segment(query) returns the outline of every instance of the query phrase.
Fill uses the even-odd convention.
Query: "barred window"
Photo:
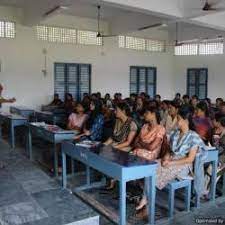
[[[102,45],[102,39],[101,37],[97,37],[97,32],[90,31],[78,30],[78,44],[91,45]]]
[[[13,22],[4,21],[0,21],[0,37],[3,38],[15,38],[15,23]]]
[[[212,42],[210,43],[206,42],[204,43],[200,43],[199,46],[199,54],[202,55],[206,55],[219,54],[223,54],[224,45],[223,42]]]
[[[130,49],[147,51],[156,52],[164,52],[165,50],[165,42],[163,41],[148,39],[134,37],[128,36],[119,36],[118,39],[119,48],[126,48]]]
[[[131,37],[127,36],[126,39],[126,48],[138,50],[145,50],[146,46],[145,41],[145,39],[141,38]]]
[[[224,42],[223,38],[216,38],[218,39],[199,40],[195,40],[195,43],[187,42],[187,41],[181,45],[180,46],[176,46],[174,47],[174,51],[175,55],[206,55],[223,54],[224,52]]]
[[[37,26],[37,36],[38,40],[48,41],[51,42],[66,43],[75,44],[76,42],[76,29],[63,28],[57,27],[39,26]]]
[[[197,55],[198,53],[198,44],[183,44],[179,46],[175,46],[175,55]]]

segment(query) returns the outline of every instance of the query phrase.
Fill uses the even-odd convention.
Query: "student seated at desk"
[[[156,187],[161,190],[165,187],[168,183],[177,178],[184,178],[188,176],[192,169],[193,165],[197,152],[201,155],[204,155],[205,148],[205,144],[197,133],[192,130],[194,130],[194,126],[192,118],[192,115],[187,107],[181,107],[178,112],[178,129],[170,134],[169,142],[170,144],[170,149],[161,160],[158,160],[158,164],[156,178]],[[146,218],[147,214],[146,205],[148,201],[145,194],[136,209],[139,210],[137,217],[142,218]],[[200,192],[204,190],[204,176],[198,178]]]
[[[96,100],[92,100],[90,104],[90,115],[85,125],[85,127],[82,134],[76,136],[75,139],[75,140],[79,140],[88,139],[92,141],[100,141],[102,140],[103,130],[104,121],[104,117],[102,114],[102,105],[100,101]]]
[[[219,151],[219,162],[217,174],[217,179],[219,179],[225,172],[225,115],[220,113],[216,114],[214,119],[213,122],[214,127],[213,144]]]
[[[75,112],[69,115],[67,127],[70,130],[75,130],[75,131],[80,133],[82,130],[86,121],[87,121],[89,115],[85,114],[85,108],[82,103],[77,103],[76,107],[75,108]]]
[[[76,104],[74,100],[73,101],[73,97],[72,94],[68,93],[65,94],[64,108],[66,112],[67,115],[69,116],[73,111]]]
[[[112,145],[116,148],[123,151],[130,151],[132,142],[133,142],[137,132],[137,126],[133,119],[130,116],[130,110],[129,106],[125,103],[118,103],[116,106],[115,112],[116,118],[116,122],[113,133],[112,137],[111,137],[103,144],[108,145]]]
[[[196,131],[203,140],[207,146],[212,140],[212,124],[211,120],[208,115],[208,108],[205,102],[201,101],[196,106],[195,111],[195,115],[193,119],[195,128]]]
[[[158,158],[160,153],[161,147],[164,137],[166,134],[165,128],[161,125],[160,124],[160,116],[159,112],[156,108],[149,106],[147,106],[145,110],[144,117],[146,123],[145,124],[142,128],[139,135],[138,136],[135,141],[133,153],[138,156],[145,159],[150,160],[154,160]]]
[[[53,101],[47,106],[62,106],[63,103],[61,99],[60,99],[58,94],[56,93],[55,92],[54,97]]]

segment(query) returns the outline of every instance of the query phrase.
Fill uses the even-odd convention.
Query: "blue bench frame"
[[[129,181],[145,178],[145,189],[147,190],[148,202],[148,212],[149,224],[153,225],[155,222],[155,194],[156,190],[155,183],[157,164],[156,162],[147,162],[143,165],[123,166],[120,164],[106,159],[91,151],[87,148],[79,146],[75,146],[75,144],[68,142],[64,142],[62,145],[62,171],[63,169],[62,178],[62,183],[63,189],[67,187],[66,161],[66,155],[85,164],[86,166],[86,185],[80,188],[80,187],[74,190],[77,191],[88,189],[96,186],[96,184],[91,184],[90,177],[90,167],[94,168],[102,173],[119,181],[120,186],[119,217],[119,225],[126,225],[126,183]]]

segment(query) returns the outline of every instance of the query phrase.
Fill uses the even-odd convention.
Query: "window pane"
[[[90,93],[90,69],[89,65],[80,65],[80,97],[82,97],[84,93]]]
[[[148,88],[147,92],[150,97],[153,98],[154,98],[155,92],[155,90],[154,85],[150,85],[150,83],[147,88]]]
[[[137,68],[131,68],[130,73],[130,93],[137,93],[137,72],[138,72]]]
[[[102,38],[98,38],[97,36],[97,32],[89,31],[78,30],[78,42],[79,44],[90,45],[102,45]]]
[[[155,70],[151,68],[150,67],[147,71],[148,83],[150,84],[154,84],[155,80],[155,72],[154,74]]]
[[[199,46],[199,54],[202,55],[220,54],[223,54],[224,43],[223,42],[219,42],[209,43],[205,42],[207,43],[200,43]]]
[[[175,49],[175,55],[197,55],[198,53],[198,44],[183,44],[179,46],[175,46],[174,51]]]
[[[202,84],[206,84],[207,80],[207,71],[205,70],[200,70],[199,75],[199,83]]]
[[[68,77],[67,79],[68,83],[77,83],[78,77],[78,70],[77,65],[68,65]]]
[[[191,85],[195,85],[196,81],[196,77],[195,70],[189,70],[189,74],[188,79],[189,77],[188,83]]]
[[[61,99],[64,100],[65,90],[65,66],[66,65],[58,63],[60,64],[55,64],[55,93],[58,93]]]
[[[196,94],[196,90],[195,86],[189,86],[189,91],[188,95],[191,96],[195,95]]]
[[[206,98],[206,86],[204,85],[200,85],[199,88],[199,98],[202,99]]]
[[[0,37],[3,37],[1,38],[5,37],[5,22],[1,21],[0,22]]]
[[[126,48],[138,50],[145,50],[146,48],[145,41],[146,40],[142,38],[130,37],[126,36]]]
[[[5,22],[5,37],[8,38],[15,38],[15,23],[9,22]]]

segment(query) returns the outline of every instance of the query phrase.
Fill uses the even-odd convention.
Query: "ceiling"
[[[111,33],[116,34],[123,32],[131,32],[136,30],[140,27],[149,25],[160,22],[167,23],[168,27],[159,29],[175,32],[175,23],[179,22],[181,30],[190,30],[194,28],[197,32],[201,29],[201,33],[207,32],[219,34],[225,31],[225,0],[207,0],[211,3],[216,4],[215,7],[220,9],[220,11],[215,11],[205,12],[201,10],[206,0],[129,0],[37,0],[0,0],[0,6],[10,6],[20,8],[24,11],[24,25],[33,25],[39,23],[44,19],[43,14],[58,5],[69,7],[65,10],[61,10],[56,13],[68,15],[91,18],[96,20],[97,14],[97,5],[101,4],[101,19],[109,23]]]

